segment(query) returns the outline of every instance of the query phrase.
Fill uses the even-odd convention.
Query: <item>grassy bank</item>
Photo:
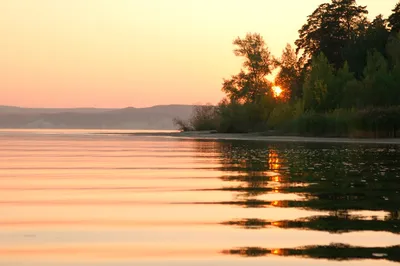
[[[213,107],[211,112],[210,106],[198,107],[194,110],[193,115],[190,121],[177,123],[177,126],[183,131],[200,131],[207,130],[222,133],[243,133],[266,132],[265,135],[284,136],[325,137],[368,138],[396,138],[400,137],[400,106],[382,107],[378,108],[374,107],[362,109],[338,109],[328,112],[315,112],[313,111],[303,112],[301,105],[297,104],[291,105],[287,104],[277,105],[271,112],[245,106],[236,105],[232,106],[222,106]],[[262,117],[260,117],[260,112],[264,112]]]
[[[280,135],[312,136],[313,137],[341,137],[364,138],[396,138],[400,136],[400,106],[383,108],[369,108],[360,110],[352,109],[339,109],[329,112],[323,113],[307,112],[298,116],[294,116],[287,120],[282,120],[278,123],[274,123],[274,127]]]

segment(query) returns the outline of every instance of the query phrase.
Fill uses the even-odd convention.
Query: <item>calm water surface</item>
[[[4,131],[0,132],[0,265],[150,265],[385,265],[397,265],[400,261],[400,152],[399,146],[311,144],[294,144],[236,141],[208,141],[182,140],[169,138],[114,135],[98,135],[83,131]]]

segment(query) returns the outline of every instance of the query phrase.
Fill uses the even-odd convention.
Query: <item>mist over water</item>
[[[0,131],[0,265],[215,265],[385,265],[394,265],[400,263],[400,150],[398,146],[385,145],[276,143],[241,141],[208,141],[184,140],[162,137],[129,136],[108,134],[95,134],[91,131],[8,131]]]

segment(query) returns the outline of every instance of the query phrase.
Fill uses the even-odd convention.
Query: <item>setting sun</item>
[[[283,91],[280,86],[273,86],[272,89],[275,97],[279,97]]]

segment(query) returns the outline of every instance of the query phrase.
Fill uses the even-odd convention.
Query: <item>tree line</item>
[[[386,18],[380,15],[371,21],[367,18],[368,12],[367,7],[358,5],[355,0],[331,0],[331,2],[319,5],[299,31],[299,36],[295,43],[295,49],[288,43],[279,59],[272,56],[267,45],[259,33],[249,33],[243,38],[239,37],[233,41],[235,55],[244,58],[240,72],[223,81],[222,89],[227,95],[217,106],[209,106],[196,107],[190,121],[176,121],[183,129],[190,130],[215,129],[222,132],[244,132],[277,130],[282,134],[323,135],[348,136],[352,134],[380,136],[395,136],[400,128],[400,2],[396,4],[390,16]],[[267,77],[275,69],[279,69],[274,82],[270,82]],[[283,88],[279,96],[273,91],[277,87]]]

